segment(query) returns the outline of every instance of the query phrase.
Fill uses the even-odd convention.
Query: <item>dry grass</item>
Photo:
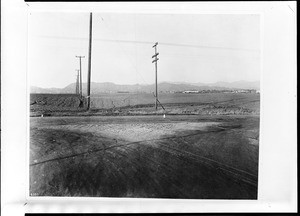
[[[250,94],[208,93],[203,94],[160,94],[160,100],[166,110],[163,110],[160,106],[158,112],[153,108],[154,104],[153,105],[154,99],[152,94],[107,94],[91,96],[91,111],[87,113],[83,108],[79,108],[79,100],[76,95],[38,94],[31,94],[31,116],[52,115],[60,115],[64,116],[73,115],[150,115],[164,113],[172,114],[215,115],[258,115],[259,111],[260,99],[258,94]]]

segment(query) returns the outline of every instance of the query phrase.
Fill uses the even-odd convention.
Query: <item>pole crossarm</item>
[[[155,59],[151,62],[153,63],[158,61],[160,59],[156,58],[158,59]]]
[[[159,55],[159,53],[156,53],[156,54],[151,57],[153,58]]]
[[[153,46],[153,48],[157,46],[158,44],[158,42],[156,42]]]

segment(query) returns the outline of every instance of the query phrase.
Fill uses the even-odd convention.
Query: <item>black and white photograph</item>
[[[61,13],[33,12],[29,14],[28,47],[28,67],[30,82],[30,196],[120,197],[145,198],[222,199],[257,199],[258,173],[260,103],[260,16],[255,14],[167,14]]]
[[[255,2],[37,2],[14,0],[2,0],[1,12],[1,215],[22,215],[30,213],[212,213],[297,212],[297,183],[297,18],[296,2],[289,1]]]

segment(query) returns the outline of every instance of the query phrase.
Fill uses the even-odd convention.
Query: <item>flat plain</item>
[[[161,97],[161,102],[165,109],[160,108],[156,112],[153,106],[151,95],[144,95],[143,100],[135,99],[133,95],[127,95],[121,94],[117,97],[99,96],[92,98],[92,110],[87,112],[79,108],[77,98],[71,95],[35,95],[31,97],[30,140],[30,196],[125,197],[164,198],[209,199],[257,199],[259,135],[259,94],[218,94],[166,94]],[[127,97],[131,97],[129,104],[123,101]],[[55,98],[60,98],[60,102]]]

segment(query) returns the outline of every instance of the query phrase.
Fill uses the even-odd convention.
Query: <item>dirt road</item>
[[[31,118],[30,145],[30,195],[35,196],[81,196],[122,197],[172,198],[239,199],[257,199],[258,145],[258,138],[259,118],[248,116],[241,117],[235,116],[212,117],[190,116],[149,116],[103,117],[59,117]]]

